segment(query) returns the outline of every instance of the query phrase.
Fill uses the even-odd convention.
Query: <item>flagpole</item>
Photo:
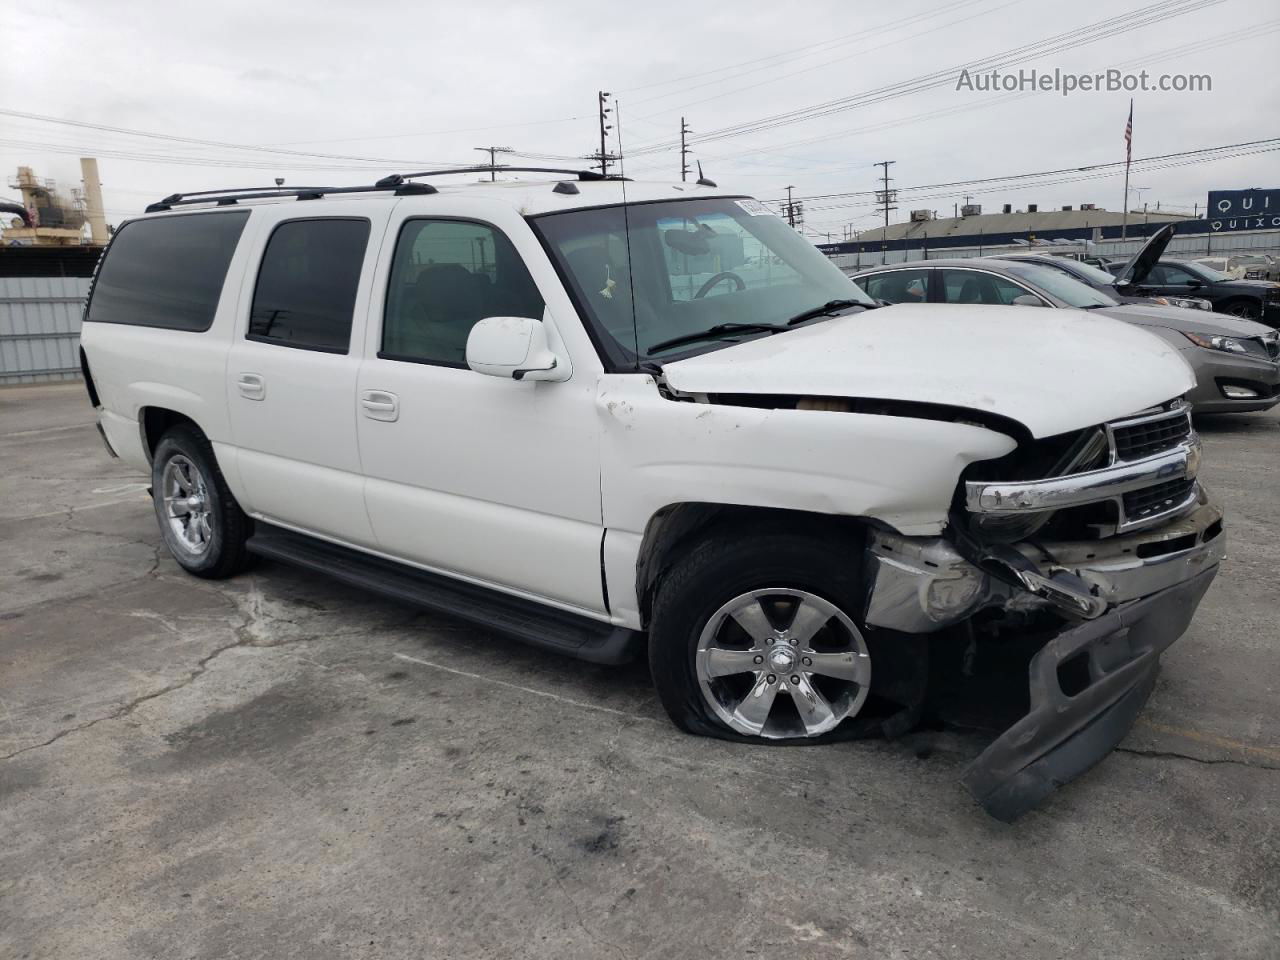
[[[1122,228],[1122,241],[1127,240],[1127,224],[1129,181],[1131,154],[1133,99],[1131,99],[1128,125],[1126,129],[1126,162],[1124,190]]]

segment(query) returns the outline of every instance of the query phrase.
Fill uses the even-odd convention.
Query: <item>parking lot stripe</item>
[[[401,653],[395,653],[394,657],[399,660],[428,667],[433,669],[549,699],[579,708],[601,712],[628,719],[659,723],[666,723],[656,718],[627,712],[604,706],[570,698],[547,691],[526,687],[496,678],[457,669]]]

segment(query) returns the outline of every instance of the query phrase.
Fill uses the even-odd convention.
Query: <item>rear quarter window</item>
[[[202,332],[211,327],[231,259],[250,212],[188,214],[127,222],[113,239],[95,279],[86,314],[86,322],[118,323],[192,332]]]

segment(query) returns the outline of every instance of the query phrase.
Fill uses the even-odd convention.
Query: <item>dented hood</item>
[[[678,391],[697,393],[806,395],[935,403],[993,413],[1018,421],[1036,437],[1050,436],[1124,416],[1184,394],[1195,384],[1190,366],[1164,340],[1137,327],[1095,313],[1076,310],[972,305],[904,304],[846,315],[663,365],[667,382]]]

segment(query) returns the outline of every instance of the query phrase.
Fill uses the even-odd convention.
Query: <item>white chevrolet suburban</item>
[[[907,729],[920,720],[933,684],[962,688],[977,662],[1020,657],[1022,716],[965,771],[965,784],[992,815],[1011,820],[1097,761],[1123,737],[1152,689],[1161,652],[1185,630],[1224,553],[1221,513],[1196,480],[1201,450],[1182,397],[1194,384],[1189,367],[1165,342],[1124,323],[1065,309],[1029,325],[1018,312],[977,306],[880,306],[762,204],[709,183],[645,184],[565,170],[539,180],[447,184],[461,170],[391,176],[368,187],[247,189],[169,196],[119,228],[97,271],[82,331],[84,374],[108,450],[149,472],[160,531],[178,563],[198,577],[229,577],[261,554],[496,628],[532,644],[596,662],[618,663],[646,650],[661,703],[682,730],[734,739],[808,742]]]

